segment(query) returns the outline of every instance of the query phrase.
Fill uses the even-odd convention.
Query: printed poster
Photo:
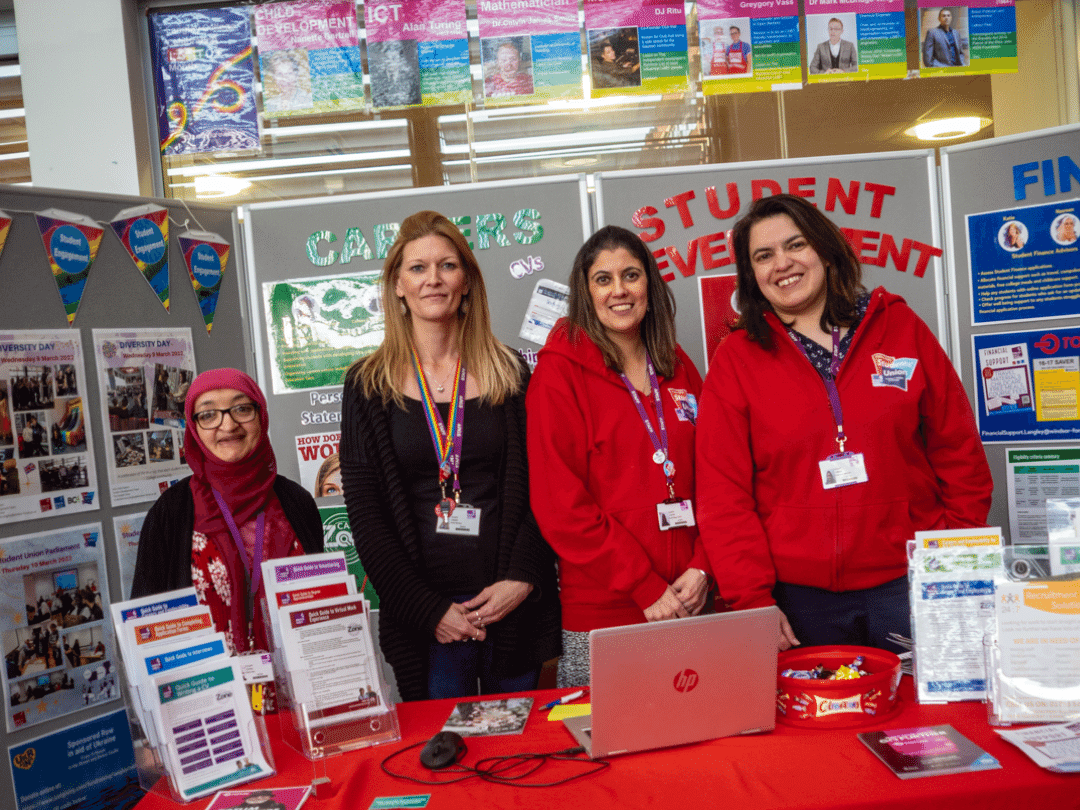
[[[91,218],[78,214],[50,208],[35,215],[48,261],[65,310],[68,324],[72,324],[76,316],[92,264],[98,251],[104,230]]]
[[[577,0],[525,0],[521,3],[503,0],[476,0],[482,62],[485,105],[581,97],[581,74],[580,31]]]
[[[296,279],[263,284],[265,315],[269,333],[273,394],[279,394],[316,388],[342,385],[345,372],[355,360],[373,352],[383,339],[383,319],[381,311],[380,271],[369,271],[345,276]]]
[[[7,213],[0,211],[0,253],[1,255],[9,232],[12,219]]]
[[[258,42],[264,118],[273,118],[362,109],[365,104],[355,0],[295,0],[261,4],[254,9],[255,27]]]
[[[703,91],[706,95],[725,93],[760,92],[802,89],[799,24],[799,9],[797,0],[772,0],[766,3],[749,0],[701,0],[697,3]]]
[[[920,0],[918,9],[920,48],[920,76],[1003,73],[1016,73],[1018,69],[1015,0],[970,0],[963,5],[948,6],[928,5]]]
[[[904,79],[907,74],[906,36],[903,0],[871,0],[857,3],[825,0],[807,3],[805,19],[808,68],[808,83],[864,81],[870,79]]]
[[[354,543],[350,524],[344,505],[319,505],[319,511],[322,519],[324,531],[324,552],[343,552],[348,572],[354,577],[358,594],[362,593],[369,603],[372,610],[378,610],[380,601],[371,582],[367,577],[362,565]]]
[[[378,108],[417,105],[461,104],[472,100],[472,93],[465,0],[415,0],[414,2],[395,4],[364,4],[368,61],[373,107]]]
[[[107,574],[101,523],[14,537],[0,542],[0,632],[5,653],[4,689],[8,732],[53,719],[120,698],[118,664],[110,622],[105,620],[109,611]]]
[[[184,402],[188,388],[196,375],[195,358],[190,328],[129,330],[93,329],[93,339],[101,403],[101,420],[107,427],[105,442],[112,505],[119,506],[155,500],[168,487],[190,474],[184,455]]]
[[[1080,285],[1080,199],[972,215],[966,216],[973,324],[1073,317],[1080,315],[1080,298],[1075,294]]]
[[[689,90],[686,20],[683,2],[676,0],[584,0],[584,13],[593,97],[598,97],[636,93],[680,93]]]
[[[86,370],[78,331],[23,330],[0,333],[0,522],[4,523],[99,509],[99,501],[91,428],[87,415]]]
[[[1045,548],[1048,538],[1046,503],[1048,499],[1080,498],[1080,446],[1068,447],[1044,447],[1006,450],[1006,469],[1011,541],[1014,546],[1023,545],[1041,546]]]
[[[109,224],[167,312],[169,311],[169,245],[168,234],[169,222],[167,209],[153,204],[121,210]]]
[[[121,581],[121,594],[125,599],[130,597],[133,581],[139,541],[143,522],[145,518],[145,511],[133,514],[114,516],[113,521],[113,541],[115,545],[119,562]]]
[[[211,152],[260,149],[258,117],[255,101],[252,37],[248,6],[239,6],[176,12],[152,12],[148,14],[156,95],[160,150],[164,156]]]
[[[1080,327],[973,335],[973,364],[978,382],[976,412],[982,441],[986,443],[1069,441],[1080,441]]]
[[[58,807],[67,810],[89,810],[106,807],[110,810],[129,810],[145,795],[138,781],[127,714],[122,709],[9,747],[8,752],[14,790],[16,810],[51,810]]]

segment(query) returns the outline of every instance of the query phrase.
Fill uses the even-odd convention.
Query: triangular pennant
[[[104,230],[91,218],[78,214],[55,209],[48,209],[35,215],[46,253],[67,317],[69,325],[73,324],[84,290],[90,268],[98,252]]]
[[[200,309],[202,313],[208,334],[211,332],[224,270],[228,261],[231,245],[216,233],[197,231],[187,231],[177,237]]]
[[[1,255],[9,232],[12,219],[9,215],[2,211],[0,211],[0,253]]]
[[[110,223],[113,230],[160,301],[168,312],[170,305],[168,231],[169,223],[167,209],[153,204],[125,209],[118,213]]]

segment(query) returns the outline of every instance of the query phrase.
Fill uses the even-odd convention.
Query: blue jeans
[[[773,592],[778,606],[790,622],[796,638],[805,646],[828,645],[852,645],[876,647],[898,653],[904,649],[886,639],[889,632],[895,632],[910,638],[910,609],[907,577],[902,577],[869,589],[834,592],[806,586],[777,583]]]
[[[475,696],[481,694],[528,691],[536,689],[540,671],[539,666],[523,674],[510,677],[499,677],[494,674],[492,667],[494,647],[489,639],[482,641],[457,641],[444,644],[433,642],[429,649],[428,699],[434,699]]]

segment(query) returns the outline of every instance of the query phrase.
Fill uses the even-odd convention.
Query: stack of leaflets
[[[189,801],[228,787],[268,776],[274,772],[259,739],[239,664],[230,654],[224,634],[215,632],[209,609],[198,603],[194,587],[111,605],[112,616],[128,682],[130,707],[155,755],[155,760],[165,772],[175,799]]]
[[[998,734],[1021,749],[1029,758],[1042,767],[1055,772],[1064,773],[1080,772],[1080,722],[1074,722],[1013,729],[994,729]]]
[[[965,737],[950,725],[933,726],[895,729],[860,733],[857,737],[901,779],[993,769],[1002,767],[995,758]]]
[[[279,694],[288,701],[304,754],[313,759],[399,738],[395,711],[389,701],[371,631],[370,603],[356,591],[355,577],[348,571],[344,554],[337,552],[264,561],[263,568],[267,610],[279,683]]]

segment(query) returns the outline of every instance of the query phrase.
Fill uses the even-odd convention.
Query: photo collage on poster
[[[27,519],[98,508],[96,480],[89,421],[86,417],[84,394],[86,390],[82,349],[77,336],[69,332],[27,331],[0,333],[0,519]]]

